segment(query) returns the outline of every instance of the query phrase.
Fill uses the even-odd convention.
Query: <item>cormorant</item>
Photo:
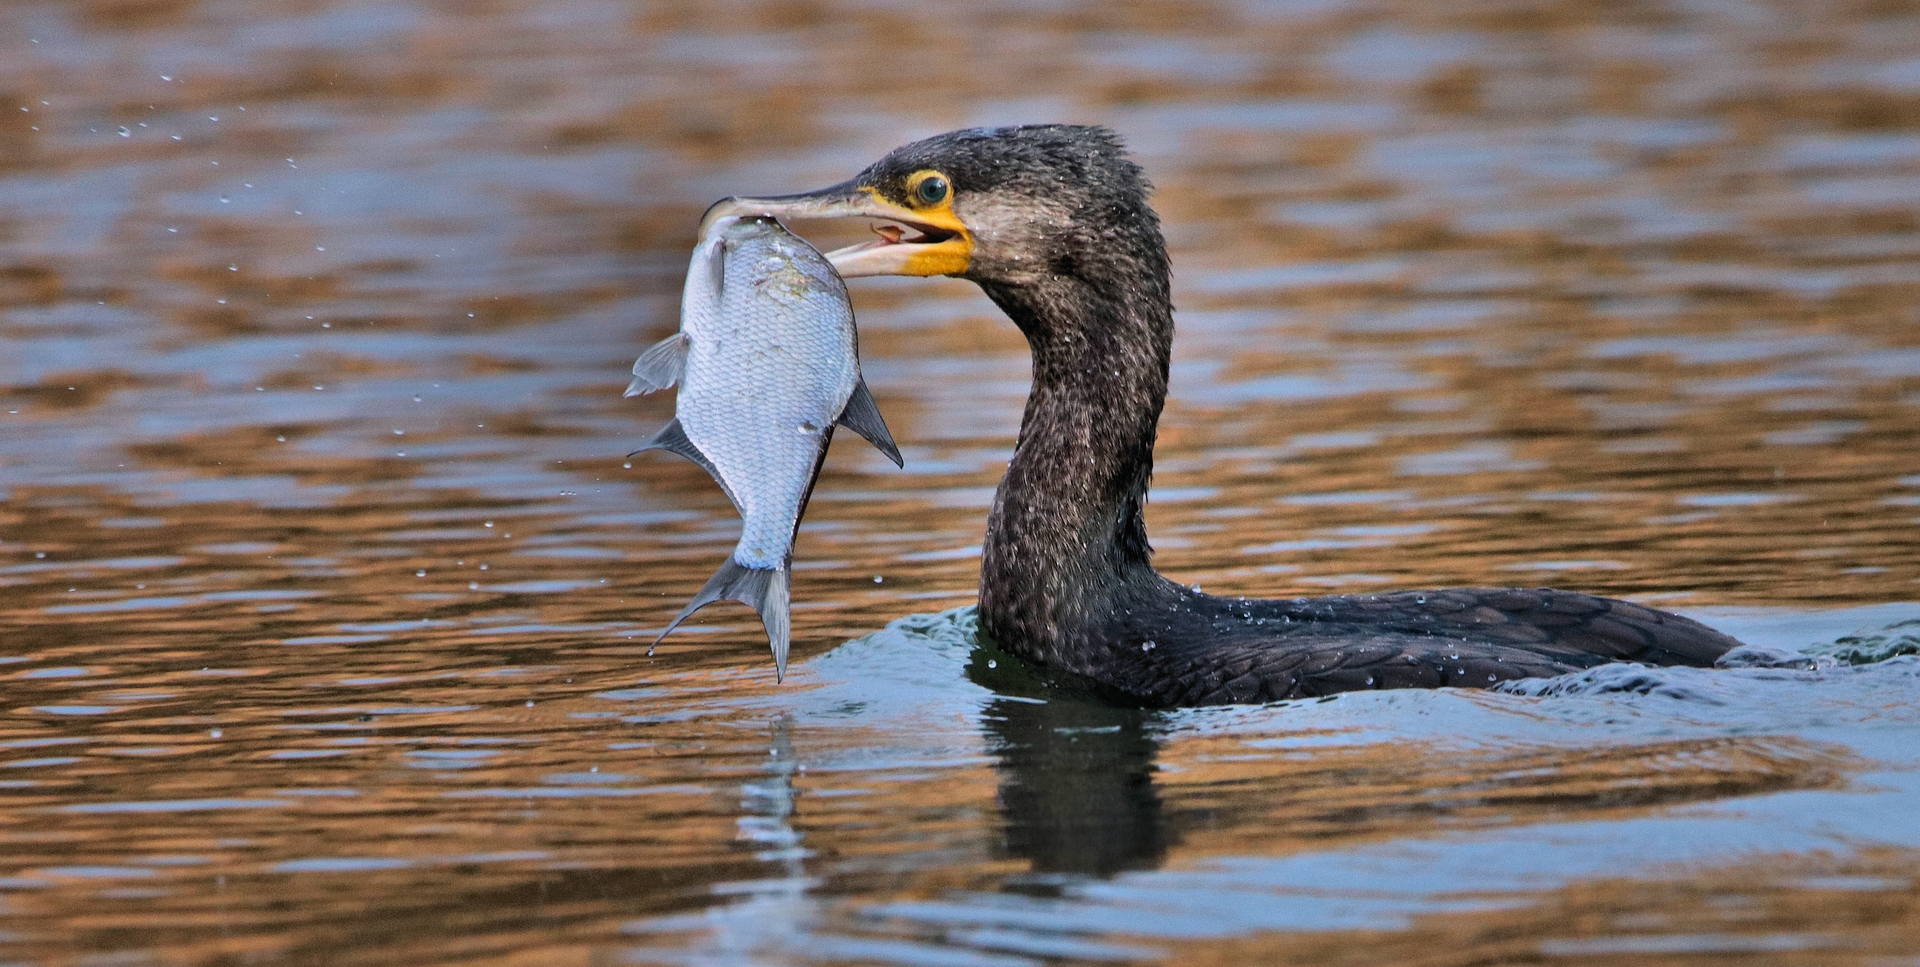
[[[1470,588],[1272,600],[1212,596],[1170,581],[1153,569],[1143,519],[1157,425],[1165,397],[1173,326],[1167,251],[1144,175],[1108,128],[1032,125],[955,131],[899,147],[847,182],[802,195],[722,199],[707,215],[880,219],[879,238],[828,253],[842,275],[956,276],[974,281],[1022,330],[1031,348],[1034,375],[1015,451],[993,502],[983,548],[979,627],[1008,652],[1076,678],[1114,701],[1148,707],[1259,702],[1370,688],[1488,686],[1504,680],[1556,675],[1613,661],[1706,667],[1739,642],[1689,619],[1618,600],[1548,589]]]

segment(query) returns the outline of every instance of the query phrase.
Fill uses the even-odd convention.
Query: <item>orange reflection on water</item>
[[[734,512],[699,469],[656,453],[623,458],[671,409],[619,396],[634,354],[671,329],[697,214],[716,196],[825,186],[910,138],[964,125],[1062,119],[1115,125],[1150,172],[1173,251],[1179,331],[1148,524],[1166,571],[1212,590],[1277,596],[1454,584],[1553,584],[1695,610],[1741,634],[1799,647],[1911,619],[1920,593],[1920,285],[1920,121],[1914,12],[1898,4],[1603,7],[1576,3],[1047,4],[931,11],[881,3],[333,3],[70,0],[0,8],[0,816],[0,960],[40,963],[1096,962],[1464,963],[1503,960],[1887,962],[1914,955],[1916,687],[1900,658],[1856,670],[1653,678],[1558,696],[1406,694],[1163,715],[1097,707],[1051,691],[949,622],[866,636],[896,619],[972,602],[983,519],[1015,434],[1029,374],[1020,335],[966,282],[857,283],[865,369],[909,462],[903,473],[855,440],[834,450],[798,540],[794,675],[780,686],[748,612],[716,606],[649,654],[651,639],[734,543]]]

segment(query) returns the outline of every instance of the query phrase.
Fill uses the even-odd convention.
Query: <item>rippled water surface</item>
[[[1899,1],[1601,3],[1513,0],[969,4],[374,0],[15,0],[0,7],[0,962],[41,964],[1208,963],[1390,964],[1657,963],[1920,964],[1920,370],[1920,8]],[[738,520],[692,464],[628,451],[668,417],[671,401],[621,399],[632,357],[676,325],[678,289],[700,209],[723,193],[792,191],[837,182],[899,142],[961,125],[1040,120],[1113,124],[1151,173],[1174,254],[1179,332],[1149,524],[1165,570],[1211,589],[1275,596],[1457,584],[1555,584],[1676,608],[1764,647],[1827,655],[1815,669],[1601,670],[1503,693],[1370,693],[1264,707],[1142,714],[1054,692],[970,633],[983,516],[1014,436],[1029,370],[1019,334],[964,282],[857,282],[865,369],[909,464],[903,473],[850,435],[834,448],[799,540],[793,673],[779,685],[749,611],[718,605],[650,655],[647,643],[732,547]]]

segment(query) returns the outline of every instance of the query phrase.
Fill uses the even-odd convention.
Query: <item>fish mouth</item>
[[[703,241],[712,226],[725,217],[758,216],[782,218],[863,218],[881,222],[873,227],[876,238],[824,253],[842,277],[962,275],[969,268],[973,246],[972,234],[949,207],[921,212],[884,198],[876,188],[851,182],[814,192],[766,198],[731,197],[714,203],[703,218],[699,235]]]

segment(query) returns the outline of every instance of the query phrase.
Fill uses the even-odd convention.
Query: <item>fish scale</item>
[[[690,440],[708,456],[725,480],[758,480],[766,486],[736,487],[744,533],[733,559],[746,567],[775,568],[787,553],[801,508],[789,495],[803,492],[811,481],[822,439],[845,406],[858,376],[852,315],[841,280],[822,259],[812,261],[794,240],[770,233],[753,236],[729,256],[729,268],[742,262],[751,285],[726,287],[718,302],[692,302],[697,311],[685,319],[684,330],[693,338],[677,412]],[[786,432],[764,433],[764,428],[783,428]]]
[[[788,582],[793,540],[836,424],[850,426],[899,464],[901,458],[860,375],[853,316],[844,283],[822,254],[771,219],[738,217],[718,219],[695,248],[683,294],[681,331],[653,346],[636,363],[628,397],[680,384],[675,419],[641,449],[669,449],[701,464],[721,485],[743,518],[742,535],[731,557],[661,634],[661,639],[702,606],[720,600],[740,600],[760,611],[782,680],[789,645]]]

